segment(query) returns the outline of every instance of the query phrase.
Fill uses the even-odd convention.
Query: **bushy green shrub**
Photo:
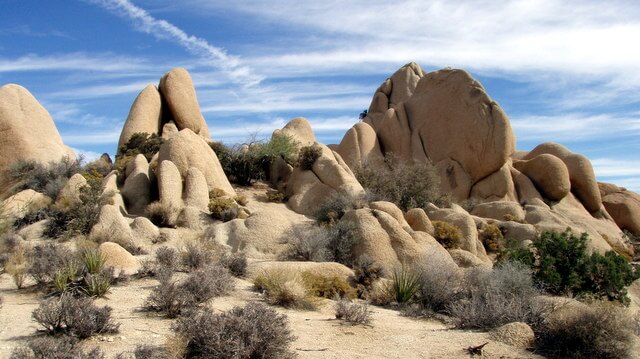
[[[156,134],[140,133],[134,133],[125,144],[118,149],[118,155],[116,159],[116,166],[124,169],[121,163],[118,163],[118,160],[124,157],[134,158],[136,155],[140,154],[144,155],[147,161],[151,161],[152,157],[158,152],[161,146],[165,141],[164,139]]]
[[[487,223],[481,230],[479,234],[482,242],[485,248],[490,252],[499,253],[503,251],[505,246],[505,240],[501,231],[499,227],[495,224],[491,223]]]
[[[552,232],[545,232],[533,244],[537,259],[533,266],[535,280],[548,291],[555,294],[565,294],[569,293],[594,295],[598,297],[624,302],[628,300],[625,287],[631,284],[639,275],[624,258],[612,251],[607,252],[604,256],[597,253],[587,255],[587,246],[588,236],[585,232],[578,238],[568,230],[562,233]]]
[[[238,209],[238,205],[236,203],[232,198],[226,197],[212,197],[209,201],[208,208],[213,218],[221,220],[227,220],[235,218],[235,217],[231,212]]]
[[[255,289],[263,293],[265,299],[269,304],[292,308],[311,310],[316,309],[316,299],[310,291],[305,285],[301,277],[296,273],[292,271],[284,269],[272,269],[265,271],[257,276],[253,281]]]
[[[235,307],[228,312],[216,313],[209,308],[194,312],[187,316],[179,318],[173,329],[187,342],[185,353],[185,358],[218,358],[222,359],[251,358],[291,358],[295,355],[289,351],[288,346],[295,338],[291,333],[286,316],[278,313],[260,303],[251,302],[242,307]]]
[[[395,204],[404,211],[414,208],[424,208],[429,202],[441,207],[450,205],[450,195],[440,192],[440,178],[434,166],[427,162],[403,163],[392,156],[387,154],[384,165],[364,164],[355,170],[356,177],[368,193],[373,201],[387,201]]]
[[[434,228],[434,238],[443,246],[448,249],[460,248],[460,242],[462,238],[462,233],[460,229],[456,226],[447,222],[439,221],[432,221]]]
[[[80,202],[72,202],[69,207],[65,209],[54,207],[49,208],[46,212],[46,216],[48,219],[47,225],[43,233],[47,238],[59,238],[61,237],[70,238],[77,235],[87,235],[98,221],[101,209],[104,204],[102,197],[101,183],[97,180],[88,183],[84,186],[80,188]]]

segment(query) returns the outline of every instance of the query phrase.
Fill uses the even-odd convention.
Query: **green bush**
[[[452,224],[446,222],[440,221],[432,221],[434,228],[434,238],[443,246],[448,249],[459,248],[462,237],[462,233],[460,229],[456,226]]]
[[[118,164],[118,160],[127,157],[133,158],[137,155],[140,154],[144,155],[147,161],[151,161],[152,157],[158,152],[161,146],[165,141],[164,139],[156,134],[140,133],[134,133],[125,144],[118,149],[118,154],[116,158],[117,167],[126,168],[126,164]]]
[[[424,208],[429,202],[441,207],[450,205],[450,195],[440,192],[440,178],[434,166],[427,162],[402,163],[389,154],[385,157],[385,165],[364,164],[355,170],[356,177],[374,201],[387,201],[395,204],[404,211],[414,208]]]
[[[251,302],[242,307],[235,307],[228,312],[216,313],[209,308],[194,312],[179,319],[174,326],[174,330],[187,342],[184,357],[189,358],[218,358],[222,359],[251,358],[291,358],[295,355],[289,351],[288,346],[295,338],[291,333],[286,316],[278,313],[260,303]]]
[[[301,148],[299,153],[298,160],[298,166],[303,170],[311,170],[313,166],[317,159],[319,159],[322,155],[322,147],[316,144],[307,146]]]
[[[232,219],[236,217],[237,213],[232,212],[237,212],[238,206],[234,200],[234,199],[227,197],[212,197],[209,201],[208,208],[211,213],[211,216],[216,219],[223,220],[223,221]]]
[[[604,256],[597,253],[587,255],[587,246],[588,236],[585,232],[578,238],[568,230],[562,233],[550,232],[545,232],[533,244],[538,259],[533,266],[535,280],[548,291],[555,294],[585,294],[624,302],[628,300],[625,287],[631,284],[639,275],[624,258],[612,251],[607,252]]]
[[[70,238],[77,235],[87,235],[98,221],[101,209],[103,204],[101,184],[96,180],[80,188],[80,202],[74,202],[66,209],[62,209],[54,207],[49,208],[46,212],[46,216],[48,219],[47,225],[43,233],[46,237],[55,239],[61,237]]]

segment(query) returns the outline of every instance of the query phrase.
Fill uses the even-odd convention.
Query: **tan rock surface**
[[[169,160],[164,160],[160,162],[157,171],[158,183],[158,187],[160,202],[166,205],[172,205],[175,207],[179,208],[183,205],[182,198],[183,183],[179,170],[173,162]]]
[[[121,193],[124,199],[128,212],[132,214],[140,215],[144,214],[146,207],[151,201],[151,182],[149,176],[149,165],[144,155],[138,154],[133,160],[128,163],[126,170],[126,177]]]
[[[554,201],[558,201],[567,196],[571,189],[571,184],[568,170],[564,162],[554,155],[548,154],[541,154],[530,159],[524,160],[514,161],[514,167],[528,177],[534,184],[539,191],[548,199]]]
[[[35,191],[31,189],[27,189],[17,193],[4,200],[4,214],[13,218],[18,219],[24,218],[29,213],[48,207],[52,202],[51,198],[41,193]]]
[[[204,211],[208,211],[209,195],[209,191],[206,179],[201,171],[195,167],[191,167],[187,172],[185,180],[183,197],[185,205],[194,207]]]
[[[80,196],[81,188],[87,185],[87,181],[83,175],[78,173],[70,177],[64,186],[60,191],[56,200],[57,204],[58,203],[66,202],[68,204],[77,203],[81,202]]]
[[[149,84],[141,91],[134,101],[127,117],[118,142],[118,153],[120,147],[127,143],[134,133],[158,134],[161,128],[161,98],[160,94],[154,85]]]
[[[413,208],[406,212],[405,219],[411,228],[415,231],[421,231],[433,235],[434,229],[433,225],[423,209],[419,208]]]
[[[210,136],[207,124],[201,112],[196,93],[191,77],[185,68],[174,68],[163,76],[160,81],[159,90],[163,97],[172,115],[178,130],[189,129],[207,140]]]
[[[383,161],[383,154],[377,139],[376,133],[370,125],[364,122],[358,122],[350,129],[345,134],[336,151],[342,158],[349,167],[353,170],[365,163],[377,164]]]
[[[619,191],[607,193],[603,198],[603,204],[607,211],[621,229],[625,229],[637,235],[640,235],[640,195],[634,192],[621,189]]]
[[[209,190],[216,188],[220,188],[230,195],[235,196],[235,192],[228,180],[216,155],[206,142],[199,136],[189,129],[184,129],[164,143],[160,148],[158,160],[160,163],[166,160],[172,161],[178,169],[183,179],[187,176],[189,168],[194,167],[201,171],[205,176]]]
[[[310,124],[306,119],[302,117],[298,117],[290,121],[281,129],[277,129],[273,132],[273,136],[284,135],[292,137],[296,141],[298,142],[300,146],[307,146],[311,145],[316,142],[315,136]]]
[[[116,272],[116,275],[132,275],[136,273],[140,267],[138,260],[126,250],[116,243],[110,242],[105,242],[99,245],[99,250],[105,258],[105,267],[113,267]]]
[[[525,323],[519,322],[512,322],[514,323],[509,323],[495,329],[490,332],[492,338],[497,341],[519,348],[526,349],[533,346],[535,338],[534,332],[530,326]]]

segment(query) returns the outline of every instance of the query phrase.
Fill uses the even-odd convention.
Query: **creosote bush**
[[[282,254],[284,260],[323,262],[332,259],[332,254],[328,248],[329,244],[329,233],[325,227],[317,226],[309,226],[305,224],[293,226],[285,235],[287,246],[287,250]]]
[[[248,265],[247,260],[245,253],[241,252],[237,252],[235,253],[225,253],[220,257],[218,261],[221,266],[228,269],[231,274],[237,277],[245,277]]]
[[[451,202],[450,195],[440,192],[440,178],[434,166],[430,163],[418,162],[407,164],[397,160],[392,154],[387,154],[384,164],[376,165],[366,163],[354,171],[357,179],[369,194],[372,201],[387,201],[395,204],[404,211],[414,208],[424,208],[429,202],[441,207],[448,207]]]
[[[76,298],[68,295],[64,295],[60,297],[52,297],[41,302],[39,307],[34,311],[32,315],[34,319],[44,330],[49,335],[63,334],[75,336],[81,339],[87,338],[96,334],[109,333],[117,333],[119,325],[114,322],[111,317],[111,308],[107,306],[101,308],[96,306],[90,299],[84,298]]]
[[[172,204],[164,203],[157,201],[149,204],[145,211],[147,218],[155,225],[161,227],[174,228],[176,225],[180,210]]]
[[[384,276],[385,270],[380,264],[375,262],[370,256],[364,254],[358,258],[354,267],[354,281],[356,285],[357,293],[359,298],[367,299],[372,288],[375,282]]]
[[[30,189],[44,194],[55,200],[69,178],[75,174],[81,172],[81,165],[82,157],[74,161],[68,157],[65,157],[59,161],[50,163],[46,165],[33,161],[20,160],[15,162],[9,167],[8,174],[9,178],[17,183],[12,189],[13,194],[23,190]]]
[[[195,311],[187,316],[179,318],[174,327],[179,336],[183,337],[186,344],[185,353],[185,358],[218,358],[222,359],[251,358],[290,358],[295,355],[289,351],[288,346],[295,338],[291,333],[286,316],[278,313],[260,303],[251,302],[242,307],[235,307],[229,311],[221,313],[216,313],[209,308]]]
[[[136,155],[140,154],[144,155],[147,161],[151,161],[152,157],[158,152],[161,146],[165,141],[164,139],[156,134],[140,133],[134,133],[127,142],[118,149],[118,155],[116,156],[115,169],[122,175],[123,175],[127,165],[130,161],[134,159]]]
[[[452,224],[446,222],[440,221],[432,221],[434,228],[434,238],[443,246],[448,249],[454,249],[460,247],[460,242],[462,238],[462,233],[460,229],[456,226]]]
[[[491,223],[487,223],[480,231],[480,237],[483,244],[485,248],[491,252],[498,253],[504,250],[505,244],[505,240],[503,235],[499,227],[495,224]]]
[[[608,303],[591,305],[587,307],[573,309],[563,315],[555,315],[544,323],[537,332],[536,350],[547,357],[552,358],[628,358],[632,352],[634,343],[633,324],[624,310]]]
[[[420,270],[418,282],[418,287],[415,300],[422,309],[420,312],[437,313],[445,312],[448,305],[452,304],[461,298],[463,294],[463,276],[461,271],[456,267],[447,262],[442,258],[433,256],[424,262],[419,268]]]
[[[209,201],[208,208],[213,218],[221,220],[226,221],[233,219],[237,216],[238,205],[232,198],[228,197],[211,197]]]
[[[336,302],[335,307],[335,315],[336,319],[340,319],[350,324],[355,325],[361,324],[362,325],[367,325],[371,323],[371,312],[369,306],[366,302],[362,303],[355,303],[350,301],[346,299],[341,299]]]

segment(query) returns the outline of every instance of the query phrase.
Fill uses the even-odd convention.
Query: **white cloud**
[[[115,95],[134,93],[138,93],[149,84],[154,84],[158,81],[156,80],[151,81],[151,79],[147,81],[136,81],[124,84],[108,84],[79,86],[75,86],[69,89],[50,93],[49,96],[54,98],[58,97],[65,98],[81,99],[92,98],[103,98]]]
[[[77,148],[72,148],[72,149],[76,154],[78,156],[82,156],[84,160],[85,163],[91,162],[96,160],[99,159],[102,154],[92,151],[85,150]]]
[[[0,73],[5,72],[22,72],[45,71],[85,71],[108,72],[130,72],[139,70],[144,68],[148,65],[145,60],[137,58],[125,56],[117,56],[113,54],[94,54],[90,55],[83,53],[69,53],[65,54],[41,56],[33,54],[22,56],[18,58],[0,58]]]
[[[167,39],[173,41],[186,49],[194,55],[206,58],[211,61],[211,65],[222,69],[231,80],[235,81],[248,86],[256,84],[260,82],[262,78],[253,74],[251,69],[242,65],[238,57],[229,55],[224,49],[214,46],[204,39],[189,34],[165,20],[157,19],[149,14],[147,11],[133,4],[127,0],[88,0],[131,20],[139,31],[149,34],[160,39]]]
[[[70,132],[61,132],[61,136],[65,144],[70,146],[99,145],[111,144],[115,145],[118,141],[121,132],[118,128],[117,130],[97,131],[93,132],[89,134],[85,133],[78,133],[78,131]]]
[[[637,177],[640,181],[640,160],[624,160],[609,158],[597,158],[592,160],[591,161],[595,172],[598,177]]]

